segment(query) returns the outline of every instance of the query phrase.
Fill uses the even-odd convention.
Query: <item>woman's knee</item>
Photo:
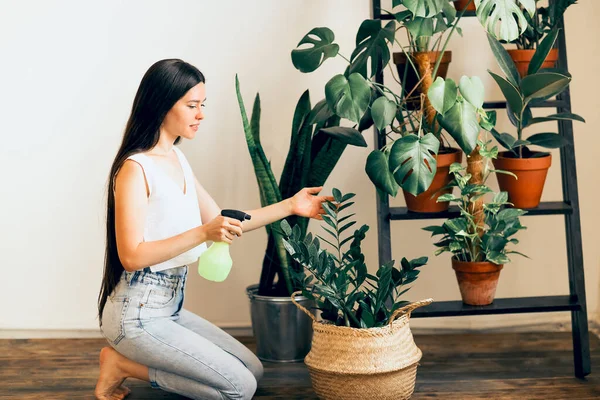
[[[223,393],[228,399],[237,400],[250,400],[253,396],[256,391],[257,387],[257,381],[253,374],[250,370],[244,369],[239,375],[235,381],[236,382],[232,382],[233,387],[232,390],[227,393]]]

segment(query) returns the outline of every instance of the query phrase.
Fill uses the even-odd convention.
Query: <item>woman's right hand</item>
[[[243,232],[242,229],[242,222],[234,218],[225,217],[220,215],[209,222],[200,226],[203,231],[205,236],[204,241],[220,242],[224,242],[231,244],[235,237],[241,237]]]

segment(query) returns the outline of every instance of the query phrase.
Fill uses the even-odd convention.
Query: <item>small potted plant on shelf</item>
[[[319,187],[323,185],[347,146],[352,145],[366,147],[366,143],[360,134],[353,136],[344,132],[328,131],[339,124],[339,117],[332,115],[322,119],[320,102],[312,108],[308,91],[304,92],[298,101],[293,119],[290,145],[279,183],[275,178],[268,159],[261,145],[260,128],[260,96],[256,96],[250,122],[248,119],[239,86],[239,82],[236,75],[236,89],[246,140],[253,165],[259,189],[261,205],[265,206],[276,203],[293,195],[304,187]],[[247,291],[251,304],[252,325],[257,344],[257,356],[266,361],[301,361],[310,349],[312,330],[309,319],[302,314],[291,302],[289,297],[297,288],[289,275],[294,267],[294,262],[284,249],[281,234],[275,223],[266,227],[267,235],[267,247],[263,261],[259,284],[248,286]],[[304,233],[307,228],[309,219],[293,216],[288,219]],[[310,305],[310,300],[305,298],[299,301]]]
[[[536,133],[525,138],[524,129],[541,122],[572,120],[586,122],[581,116],[568,112],[557,113],[543,117],[533,117],[531,108],[563,92],[571,82],[571,75],[566,71],[554,69],[539,69],[556,39],[556,34],[548,35],[537,49],[525,77],[521,78],[514,63],[500,42],[488,34],[488,39],[494,55],[505,76],[501,76],[489,71],[501,90],[507,102],[507,113],[510,121],[516,129],[516,137],[508,133],[501,133],[494,129],[490,130],[495,138],[507,151],[500,153],[494,161],[495,168],[512,172],[513,176],[505,175],[497,175],[501,190],[508,192],[510,202],[519,208],[533,208],[539,205],[546,177],[552,158],[551,153],[531,150],[529,146],[538,146],[551,149],[569,144],[561,135],[551,132]]]
[[[504,265],[510,261],[508,254],[519,252],[506,249],[509,244],[518,244],[518,240],[513,237],[517,232],[526,228],[521,225],[519,218],[527,212],[516,208],[504,208],[509,204],[507,192],[496,193],[490,201],[485,201],[485,196],[491,196],[492,191],[485,183],[493,171],[490,167],[490,162],[498,153],[497,147],[488,149],[489,142],[478,140],[477,159],[472,162],[481,165],[481,169],[465,168],[459,164],[453,164],[450,169],[454,177],[451,186],[458,187],[460,194],[456,196],[449,194],[441,196],[438,200],[457,204],[461,214],[457,217],[448,219],[441,225],[428,226],[422,229],[432,232],[432,236],[441,236],[441,240],[435,243],[438,248],[436,255],[446,252],[452,253],[452,266],[456,274],[462,299],[465,304],[481,306],[491,304],[494,299],[500,272]]]
[[[333,189],[335,204],[330,202],[324,205],[326,212],[323,216],[325,237],[311,234],[303,235],[299,226],[292,227],[285,221],[281,222],[286,250],[304,268],[293,272],[294,279],[302,289],[293,295],[301,294],[313,300],[320,311],[320,321],[304,306],[297,304],[313,321],[314,335],[311,349],[305,360],[315,392],[322,399],[340,400],[366,398],[409,399],[414,390],[418,362],[422,354],[415,344],[409,325],[410,311],[430,303],[431,299],[413,303],[400,300],[401,296],[410,289],[406,286],[415,281],[419,274],[419,268],[426,264],[427,256],[409,261],[404,257],[398,265],[392,260],[379,267],[375,275],[369,274],[360,245],[369,227],[365,224],[351,234],[349,230],[356,222],[352,218],[354,214],[348,214],[354,194],[343,194],[337,189]]]
[[[557,35],[559,28],[559,23],[562,18],[564,13],[569,6],[575,4],[577,0],[557,0],[553,2],[547,7],[538,7],[540,0],[535,0],[535,11],[532,17],[527,13],[523,13],[527,21],[527,26],[525,31],[515,40],[511,42],[517,46],[517,49],[509,49],[507,50],[511,58],[514,62],[521,77],[524,77],[531,73],[529,69],[530,64],[537,50],[546,38],[551,38]],[[552,48],[543,60],[536,60],[542,62],[541,68],[553,68],[558,60],[558,49]]]

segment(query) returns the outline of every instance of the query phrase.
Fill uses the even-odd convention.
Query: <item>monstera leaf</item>
[[[527,29],[528,25],[527,20],[523,14],[519,5],[521,5],[532,18],[536,9],[535,0],[474,0],[476,7],[476,13],[479,20],[485,29],[497,39],[509,42],[516,39]]]
[[[389,170],[388,156],[383,151],[377,150],[373,150],[369,155],[367,159],[365,170],[370,179],[377,188],[390,195],[395,197],[398,190],[398,185]]]
[[[326,84],[325,89],[327,104],[339,117],[346,118],[354,122],[358,123],[368,107],[370,100],[371,93],[370,86],[362,75],[358,73],[353,73],[347,78],[341,74],[335,76]]]
[[[323,27],[321,28],[315,28],[302,38],[297,47],[299,47],[304,44],[312,44],[313,47],[298,49],[293,50],[291,55],[293,64],[299,71],[306,73],[315,71],[327,58],[335,57],[338,53],[340,47],[334,43],[334,34],[329,28]]]
[[[429,18],[433,17],[441,12],[449,2],[446,0],[405,0],[401,1],[395,0],[393,4],[394,7],[400,3],[413,13],[415,17],[420,17]]]
[[[380,64],[384,69],[390,59],[389,44],[393,44],[395,31],[395,21],[390,21],[382,28],[380,20],[365,20],[361,25],[357,34],[356,41],[356,47],[351,56],[351,64],[349,68],[349,73],[359,73],[366,78],[374,76],[378,71]],[[369,59],[371,60],[371,66],[370,75],[367,74],[367,67]]]
[[[389,163],[389,167],[397,183],[406,191],[416,196],[429,188],[436,172],[437,164],[435,156],[439,148],[439,140],[431,133],[429,133],[421,138],[414,134],[410,134],[395,141],[390,151]]]

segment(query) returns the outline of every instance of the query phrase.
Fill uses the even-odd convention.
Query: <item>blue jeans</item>
[[[124,356],[149,368],[149,376],[152,387],[179,394],[195,399],[251,399],[257,387],[257,381],[263,376],[263,367],[258,358],[245,346],[213,324],[182,308],[188,267],[183,266],[153,273],[148,269],[132,272],[124,271],[119,282],[107,302],[103,312],[101,331],[112,347]]]

